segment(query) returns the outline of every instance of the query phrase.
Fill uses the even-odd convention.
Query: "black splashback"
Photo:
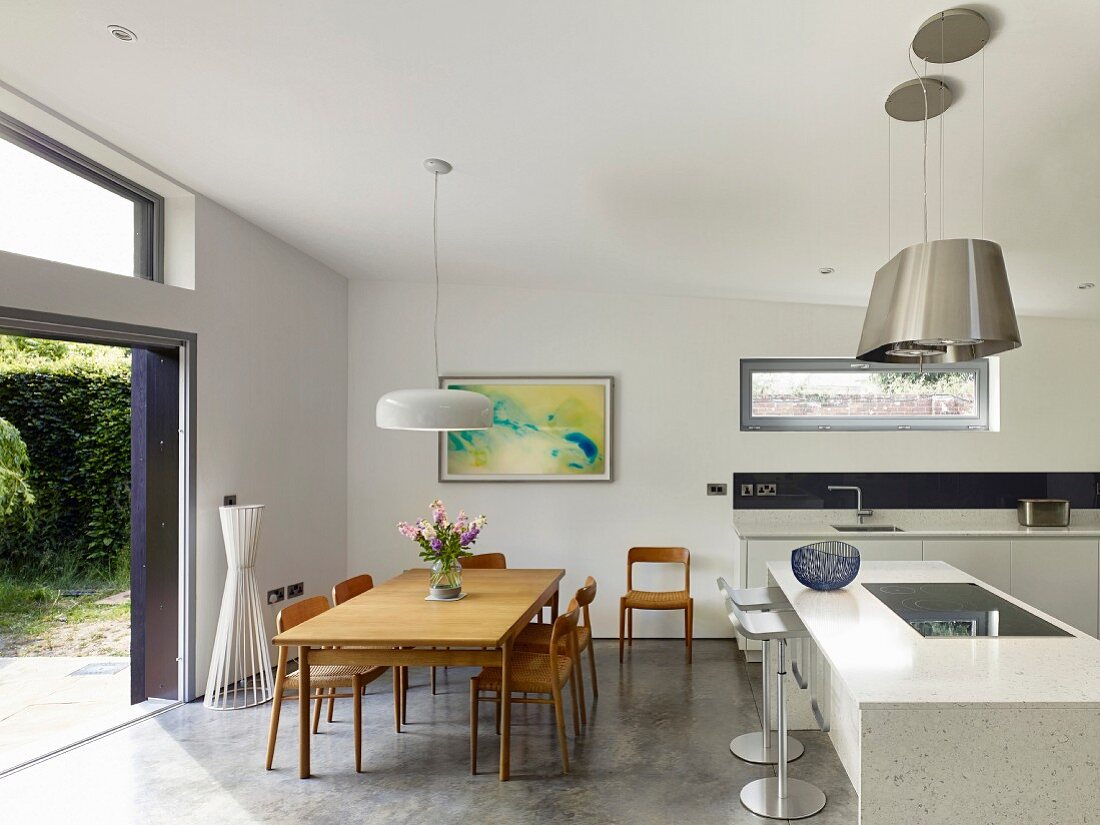
[[[1084,509],[1100,507],[1100,499],[1097,495],[1100,473],[1084,472],[872,472],[762,473],[735,473],[733,477],[733,509],[855,509],[855,493],[848,491],[827,492],[828,485],[858,485],[863,491],[864,507],[876,509],[1015,509],[1019,498],[1053,498],[1069,500],[1072,508]],[[775,496],[757,495],[757,485],[775,485]],[[742,485],[751,485],[754,494],[750,497],[742,494]]]

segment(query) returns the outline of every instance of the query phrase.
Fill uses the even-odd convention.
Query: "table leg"
[[[550,601],[551,613],[551,624],[558,618],[559,610],[559,601],[560,589],[555,589],[554,593]]]
[[[511,686],[511,661],[512,639],[507,639],[501,649],[501,691],[500,696],[501,706],[501,734],[499,778],[501,782],[510,779],[510,770]]]
[[[310,713],[311,695],[309,661],[309,646],[299,646],[299,723],[300,731],[299,754],[299,776],[304,779],[310,777]]]

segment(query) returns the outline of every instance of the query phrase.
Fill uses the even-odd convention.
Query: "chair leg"
[[[563,773],[569,774],[568,747],[565,730],[563,700],[560,687],[557,686],[555,682],[552,682],[552,694],[555,713],[557,730],[562,761]]]
[[[315,692],[314,709],[313,714],[312,731],[315,735],[318,731],[321,709],[323,702],[324,689],[317,688]]]
[[[479,693],[479,681],[477,677],[471,677],[470,684],[470,769],[472,774],[476,775],[477,771],[478,727]]]
[[[432,696],[437,694],[437,670],[435,666],[430,666],[430,687]]]
[[[585,694],[585,689],[583,677],[583,670],[580,653],[576,651],[572,663],[572,674],[570,679],[571,683],[576,682],[576,693],[579,698],[579,706],[580,722],[587,726],[587,718]],[[578,712],[575,705],[574,713]]]
[[[284,689],[289,647],[280,645],[274,692],[266,759],[266,769],[271,770],[272,766]]]
[[[577,682],[574,677],[578,669],[574,666],[568,681],[570,692],[572,708],[572,718],[575,738],[580,735],[580,715],[578,697]]]
[[[401,712],[402,696],[402,690],[401,667],[394,665],[392,669],[393,693],[395,732],[400,733],[401,729],[402,716]]]
[[[633,624],[634,608],[628,608],[627,613],[627,643],[629,647],[632,647],[633,641]]]
[[[362,677],[357,674],[353,678],[352,694],[354,703],[353,708],[354,732],[355,768],[356,773],[360,773],[362,769],[362,687]]]
[[[693,599],[689,599],[685,617],[686,629],[686,634],[687,656],[688,663],[692,664],[693,618]]]
[[[589,641],[588,650],[591,676],[593,697],[594,701],[598,698],[598,688],[596,662],[594,651],[594,639]]]
[[[501,734],[501,725],[503,705],[503,695],[501,691],[495,691],[496,699],[497,697],[495,716],[495,731],[498,736]]]
[[[625,630],[625,612],[624,601],[621,597],[620,601],[619,614],[619,660],[621,664],[623,661]]]
[[[327,722],[333,723],[336,689],[332,687],[329,691],[329,697],[327,715]]]
[[[408,667],[401,667],[402,690],[401,711],[401,718],[402,724],[407,724],[407,708],[408,704],[407,700],[409,684],[409,672]]]

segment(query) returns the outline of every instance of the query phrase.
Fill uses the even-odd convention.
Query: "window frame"
[[[744,432],[770,431],[791,432],[865,431],[986,431],[990,430],[990,366],[987,359],[947,364],[924,365],[924,372],[976,372],[976,399],[979,414],[965,417],[854,416],[844,418],[821,416],[769,416],[753,417],[752,412],[752,378],[757,373],[811,372],[843,372],[847,371],[916,373],[922,371],[918,365],[873,363],[841,358],[742,358],[740,362],[740,429]]]
[[[5,140],[43,159],[134,203],[134,225],[135,245],[134,273],[131,277],[163,283],[164,241],[164,200],[162,196],[126,178],[0,111],[0,140]]]

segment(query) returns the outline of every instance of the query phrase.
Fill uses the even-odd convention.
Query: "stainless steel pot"
[[[1019,499],[1018,504],[1018,521],[1022,526],[1031,527],[1063,527],[1068,526],[1070,518],[1070,505],[1067,500],[1051,499]]]

